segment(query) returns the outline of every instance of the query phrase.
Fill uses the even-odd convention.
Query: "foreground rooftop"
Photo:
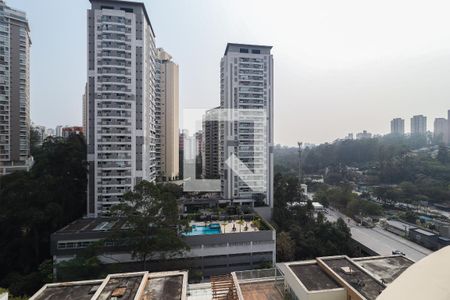
[[[117,299],[124,300],[146,300],[155,299],[178,300],[185,300],[187,296],[187,272],[181,271],[175,271],[171,272],[161,272],[155,273],[141,272],[116,274],[108,275],[104,280],[94,280],[46,284],[29,300],[53,300],[64,299],[97,300]]]
[[[188,271],[161,272],[157,273],[141,272],[116,274],[108,275],[105,279],[62,283],[47,284],[29,300],[79,299],[84,300],[105,300],[109,299],[124,300],[147,300],[154,299],[177,300],[207,300],[216,299],[239,300],[282,300],[293,296],[303,300],[325,299],[334,300],[348,300],[350,295],[352,300],[376,300],[386,287],[392,283],[406,270],[413,265],[412,261],[402,256],[394,255],[357,258],[352,259],[346,256],[339,256],[321,257],[314,260],[279,263],[276,268],[266,269],[258,269],[234,272],[218,276],[211,276],[208,282],[197,284],[187,284],[188,278]]]

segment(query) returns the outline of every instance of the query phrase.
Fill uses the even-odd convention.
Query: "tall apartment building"
[[[434,123],[434,130],[433,134],[435,142],[441,143],[448,144],[448,120],[444,118],[435,118]]]
[[[253,198],[260,195],[264,196],[262,200],[269,206],[273,208],[273,58],[271,51],[272,46],[264,46],[228,43],[223,57],[221,61],[221,109],[226,110],[226,121],[220,121],[220,165],[222,196],[226,199]]]
[[[405,133],[405,123],[404,119],[400,118],[393,118],[395,119],[391,120],[390,127],[391,125],[391,134],[396,135],[404,135]]]
[[[156,162],[158,178],[163,181],[176,180],[179,176],[179,66],[172,61],[172,56],[161,48],[158,48],[156,54],[156,95],[155,99],[156,107],[156,149]]]
[[[416,115],[411,118],[411,133],[412,135],[416,135],[418,134],[422,135],[426,134],[427,130],[427,117],[426,117],[422,115]]]
[[[32,159],[30,155],[30,145],[29,141],[31,124],[30,119],[30,49],[31,43],[29,26],[25,13],[11,8],[6,5],[3,0],[0,0],[0,176],[19,170],[29,170],[32,164]]]
[[[219,172],[219,115],[218,117],[220,106],[206,111],[202,121],[203,132],[203,136],[202,171],[202,178],[207,179],[220,179]]]
[[[155,60],[156,56],[155,37],[147,12],[143,3],[113,0],[91,0],[91,8],[87,13],[88,33],[88,51],[87,122],[88,166],[88,216],[106,215],[111,206],[120,202],[124,193],[130,190],[142,180],[154,181],[156,177],[155,156],[156,135],[155,130]]]

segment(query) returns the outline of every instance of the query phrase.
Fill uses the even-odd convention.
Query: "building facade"
[[[91,0],[92,7],[88,12],[88,65],[86,134],[88,149],[88,216],[106,215],[111,206],[120,202],[124,193],[130,190],[142,180],[154,181],[156,177],[155,154],[156,135],[155,130],[155,61],[156,57],[155,36],[144,4],[136,2],[111,0]]]
[[[259,229],[255,229],[248,225],[248,230],[238,229],[232,232],[230,223],[225,227],[219,223],[215,223],[219,228],[217,234],[204,234],[184,235],[183,239],[190,249],[180,254],[166,259],[185,260],[191,264],[191,268],[200,270],[204,277],[229,273],[229,272],[256,268],[266,265],[274,266],[276,259],[276,232],[267,222],[260,220],[266,227]],[[122,228],[126,225],[123,220],[114,220],[107,218],[84,218],[75,221],[51,235],[51,251],[55,265],[73,258],[81,251],[96,242],[104,241],[99,250],[98,258],[105,264],[124,264],[137,263],[137,269],[142,271],[142,265],[132,255],[129,249],[115,245],[107,240],[111,234],[111,230]],[[154,269],[158,266],[159,258],[149,259],[149,268]],[[239,229],[238,220],[233,220],[233,224]],[[202,227],[205,222],[199,222],[196,226]]]
[[[411,118],[411,134],[414,135],[425,135],[427,131],[427,117],[422,115],[416,115]]]
[[[218,116],[220,107],[208,110],[205,114],[202,121],[203,133],[203,137],[202,170],[202,178],[207,179],[219,179],[219,126],[219,116]]]
[[[168,181],[178,179],[179,173],[179,66],[172,61],[172,56],[161,48],[157,48],[156,71],[156,132],[157,138],[156,149],[156,162],[158,178],[163,181]]]
[[[435,118],[434,123],[434,130],[433,135],[435,142],[440,143],[448,144],[448,120],[444,118]]]
[[[273,57],[271,53],[271,46],[250,45],[228,43],[224,55],[221,61],[221,108],[225,113],[220,122],[220,169],[222,196],[226,199],[253,198],[261,196],[266,205],[273,208],[273,97],[274,93],[273,86]]]
[[[405,133],[405,123],[404,119],[400,118],[396,118],[390,121],[392,122],[390,124],[391,128],[391,134],[396,135],[404,135]]]
[[[25,13],[11,8],[6,5],[3,0],[0,0],[0,176],[19,170],[29,170],[33,162],[30,153],[30,128],[31,124],[30,119],[30,51],[31,43],[29,26]]]

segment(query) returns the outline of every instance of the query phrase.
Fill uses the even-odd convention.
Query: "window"
[[[119,9],[128,13],[133,13],[133,9],[131,8],[121,8]]]
[[[240,48],[240,53],[249,53],[249,50],[245,48]]]
[[[252,54],[260,54],[260,50],[254,49],[252,49]]]

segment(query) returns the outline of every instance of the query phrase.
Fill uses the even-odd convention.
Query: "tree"
[[[115,243],[122,245],[130,249],[133,258],[137,259],[142,262],[144,271],[147,269],[147,262],[151,259],[164,260],[181,252],[188,249],[180,234],[187,229],[187,222],[179,219],[178,208],[175,196],[160,185],[143,181],[136,185],[134,190],[124,194],[124,202],[112,207],[111,212],[113,217],[121,219],[125,224],[114,231],[111,238]]]
[[[78,252],[76,256],[72,259],[67,261],[60,262],[57,266],[57,277],[58,281],[70,281],[83,280],[103,277],[102,270],[103,272],[103,265],[98,256],[102,241],[92,244],[88,247]]]
[[[279,262],[290,261],[294,260],[295,256],[295,244],[287,232],[282,232],[278,234],[276,242],[277,259]]]
[[[50,138],[46,139],[41,147],[35,150],[35,163],[29,172],[17,172],[0,177],[0,285],[6,287],[18,295],[34,293],[36,288],[40,288],[43,282],[39,273],[39,268],[43,261],[51,258],[49,246],[50,242],[50,234],[83,215],[86,205],[86,146],[83,138],[79,136],[73,136],[66,139]],[[14,277],[18,280],[10,280]]]
[[[449,152],[447,147],[443,145],[440,145],[438,151],[437,158],[442,164],[446,164],[450,161]]]

